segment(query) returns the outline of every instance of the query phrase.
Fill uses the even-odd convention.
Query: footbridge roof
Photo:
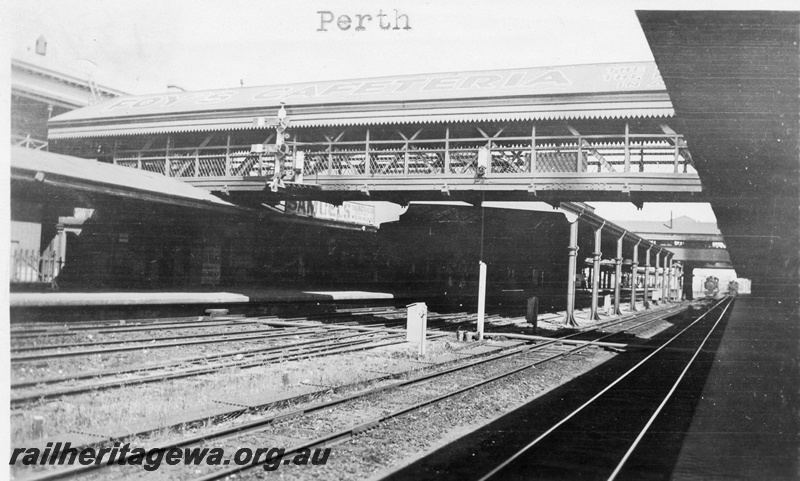
[[[292,127],[414,123],[566,119],[668,117],[675,114],[657,66],[652,62],[632,62],[429,74],[300,83],[294,84],[122,97],[56,116],[50,122],[50,138],[55,139],[183,132],[264,128],[253,121],[262,116],[275,117],[281,103],[285,103]]]

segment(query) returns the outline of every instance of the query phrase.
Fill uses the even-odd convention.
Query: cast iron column
[[[620,295],[621,297],[621,285],[623,254],[622,255],[623,239],[626,233],[624,232],[617,240],[617,249],[615,261],[614,297],[613,315],[621,315],[621,310],[620,306],[621,302]]]
[[[632,263],[631,268],[632,268],[631,285],[631,298],[630,311],[635,312],[639,310],[636,306],[637,287],[638,277],[638,268],[639,264],[638,249],[641,240],[640,238],[634,246],[633,251]]]
[[[570,327],[579,327],[574,317],[575,291],[576,259],[579,248],[577,244],[578,236],[578,219],[570,224],[570,244],[568,248],[569,254],[567,300],[566,313],[563,325]]]
[[[665,293],[664,298],[667,303],[671,302],[671,277],[672,279],[671,270],[671,254],[668,254],[665,258],[664,262],[665,276],[665,286],[664,291]]]
[[[602,256],[601,247],[601,237],[602,229],[605,223],[605,221],[594,231],[595,251],[593,254],[594,259],[592,277],[592,296],[591,309],[589,319],[591,321],[599,321],[598,309],[599,305],[598,297],[599,291],[599,284],[601,276],[601,264],[600,264]]]

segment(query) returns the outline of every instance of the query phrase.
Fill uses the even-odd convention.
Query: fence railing
[[[57,257],[55,252],[42,254],[35,250],[16,250],[11,254],[9,270],[9,275],[10,283],[30,283],[45,282],[54,283],[64,264],[63,259]]]
[[[312,176],[374,176],[474,175],[478,169],[479,150],[489,148],[490,164],[486,174],[527,175],[542,173],[696,173],[682,136],[675,134],[630,134],[626,135],[553,136],[541,137],[459,138],[412,140],[372,140],[340,142],[290,142],[293,150],[305,152],[304,172],[307,180]],[[210,177],[256,177],[271,176],[275,170],[276,155],[252,153],[243,146],[205,146],[117,152],[114,158],[116,164],[183,179]],[[291,156],[285,156],[283,172],[294,166]]]
[[[29,134],[24,136],[16,134],[11,134],[11,145],[40,150],[46,149],[48,145],[48,141],[32,138]]]

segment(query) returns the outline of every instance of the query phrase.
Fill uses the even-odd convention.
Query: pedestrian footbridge
[[[50,122],[51,147],[57,151],[163,174],[242,201],[259,202],[274,196],[328,199],[423,200],[475,199],[498,200],[549,200],[688,201],[703,191],[685,137],[669,126],[674,111],[655,63],[622,63],[388,77],[118,98],[55,117]]]

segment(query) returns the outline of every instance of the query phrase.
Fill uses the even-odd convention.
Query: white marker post
[[[427,312],[427,305],[421,302],[411,304],[407,306],[407,341],[418,344],[418,355],[421,356],[425,355],[426,351]]]
[[[479,260],[479,282],[478,305],[478,313],[477,322],[478,340],[483,340],[484,330],[485,305],[486,283],[487,268],[485,263]]]

